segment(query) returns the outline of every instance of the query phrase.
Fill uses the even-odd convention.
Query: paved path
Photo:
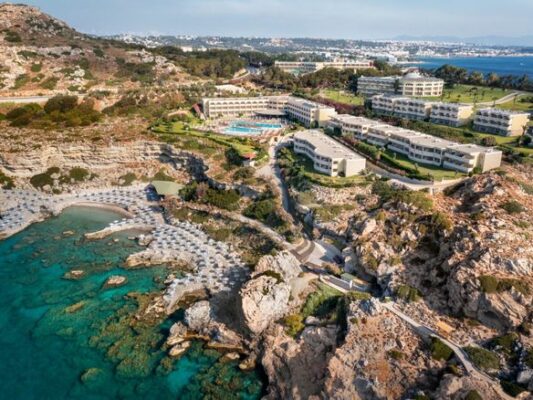
[[[490,106],[506,103],[513,100],[515,97],[519,96],[524,93],[518,92],[514,92],[494,101],[476,103],[476,106]]]
[[[52,96],[28,96],[26,97],[0,97],[0,103],[14,103],[18,104],[33,103],[44,103],[48,101]]]

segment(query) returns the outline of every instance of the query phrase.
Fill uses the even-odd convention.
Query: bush
[[[216,207],[232,211],[237,209],[240,196],[238,192],[234,190],[228,190],[228,191],[212,189],[208,189],[206,194],[202,200],[207,203]]]
[[[481,290],[486,293],[493,293],[497,292],[498,286],[498,281],[495,277],[487,275],[483,275],[478,278],[479,282],[481,286]]]
[[[481,286],[481,290],[486,293],[492,293],[509,291],[513,288],[522,294],[527,295],[531,292],[527,282],[515,279],[499,279],[493,276],[487,275],[483,275],[478,278]]]
[[[72,168],[69,172],[69,177],[75,181],[78,182],[84,181],[90,177],[90,173],[87,169],[79,167],[74,167],[76,168]]]
[[[22,42],[22,38],[20,36],[17,32],[11,31],[9,31],[9,30],[5,32],[5,36],[4,37],[5,41],[12,43],[18,43]]]
[[[387,353],[389,356],[390,357],[395,360],[400,360],[404,358],[405,354],[402,352],[398,350],[394,349],[390,350]]]
[[[449,347],[437,337],[431,337],[431,355],[433,359],[438,360],[448,361],[454,354],[453,350]]]
[[[44,82],[40,83],[40,87],[41,87],[44,89],[51,90],[55,89],[56,86],[59,79],[55,77],[50,77],[43,81]]]
[[[119,177],[120,178],[118,179],[122,181],[122,186],[130,186],[137,178],[136,174],[131,172],[129,173],[128,173]]]
[[[0,171],[0,187],[3,189],[11,189],[15,187],[15,185],[13,179],[5,175]]]
[[[249,179],[253,177],[255,173],[255,170],[251,167],[243,167],[236,171],[233,177],[234,177],[235,180],[242,180]]]
[[[296,337],[305,327],[303,320],[303,316],[299,314],[291,314],[293,315],[286,316],[283,320],[284,326],[285,324],[285,329],[287,334],[292,337]]]
[[[45,113],[50,114],[54,112],[65,113],[72,110],[76,108],[78,103],[78,96],[59,95],[53,97],[48,100],[44,107]]]
[[[527,389],[525,389],[519,385],[513,382],[504,380],[501,380],[500,383],[503,390],[508,394],[513,397],[517,397],[520,394],[526,390]]]
[[[519,337],[516,333],[508,333],[508,334],[501,336],[495,338],[491,340],[490,345],[492,347],[499,347],[507,355],[511,355],[513,352],[513,348],[516,342]]]
[[[464,349],[470,358],[473,363],[479,368],[485,371],[496,370],[500,368],[499,358],[496,354],[490,351],[483,348],[477,347],[473,347],[469,346]]]
[[[501,205],[501,209],[502,208],[510,214],[514,214],[523,212],[525,210],[523,206],[518,202],[514,200],[513,200],[505,202]]]
[[[464,399],[465,400],[483,400],[483,397],[475,390],[470,390],[466,395]]]
[[[408,302],[414,302],[418,301],[421,297],[421,293],[417,289],[407,285],[400,285],[396,290],[396,295],[401,299]]]
[[[431,223],[434,228],[440,231],[451,231],[453,225],[449,217],[445,214],[441,212],[437,211],[432,215],[431,219]]]
[[[496,146],[497,144],[496,140],[495,138],[491,136],[486,136],[488,137],[483,137],[480,142],[483,146]]]
[[[58,173],[59,173],[59,168],[55,167],[50,167],[46,172],[32,176],[30,179],[30,182],[35,188],[40,189],[47,185],[52,186],[54,182],[54,181],[51,176],[52,175]]]
[[[524,358],[524,362],[529,368],[533,369],[533,348],[529,348],[526,352],[526,354]]]
[[[31,71],[35,73],[36,73],[40,72],[42,68],[42,64],[36,63],[35,63],[31,65]]]

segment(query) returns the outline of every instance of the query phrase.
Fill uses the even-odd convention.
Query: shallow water
[[[234,398],[255,399],[261,396],[264,384],[262,377],[258,371],[244,373],[238,370],[236,363],[220,363],[220,353],[202,348],[202,343],[195,343],[186,355],[177,361],[168,359],[161,348],[172,320],[159,321],[153,326],[139,328],[131,324],[131,317],[137,309],[136,299],[125,295],[131,292],[146,293],[162,290],[166,267],[132,270],[120,268],[126,256],[142,248],[127,238],[133,234],[127,231],[99,241],[83,240],[84,233],[101,229],[108,223],[117,219],[117,214],[108,211],[77,207],[65,210],[60,216],[32,226],[19,234],[0,242],[0,399],[173,399]],[[128,283],[120,288],[104,289],[103,284],[110,275],[127,276]],[[82,269],[87,273],[82,280],[63,280],[64,273],[74,269]],[[64,231],[74,231],[74,235],[63,235]]]

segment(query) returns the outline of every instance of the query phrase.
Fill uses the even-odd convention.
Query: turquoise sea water
[[[163,266],[148,269],[126,270],[121,267],[126,256],[142,249],[127,237],[133,233],[121,233],[100,241],[83,240],[83,233],[101,229],[108,223],[117,219],[117,215],[107,211],[76,207],[65,210],[60,216],[32,226],[20,233],[0,243],[0,399],[143,399],[260,398],[264,384],[262,377],[257,371],[242,373],[235,363],[222,363],[218,352],[204,349],[202,343],[195,343],[186,355],[178,360],[169,359],[163,346],[172,320],[157,321],[153,324],[142,325],[134,317],[138,306],[149,293],[162,289],[164,278],[168,272]],[[101,286],[110,275],[127,276],[127,285],[118,288],[105,289]],[[87,274],[82,280],[63,280],[64,273],[74,269],[83,269]],[[73,235],[62,234],[68,230],[75,231]],[[125,296],[131,292],[138,292],[138,296]]]

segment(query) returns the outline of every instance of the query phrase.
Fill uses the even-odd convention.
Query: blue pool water
[[[0,399],[190,399],[215,398],[258,399],[262,394],[264,383],[262,376],[256,371],[245,373],[239,370],[236,363],[222,363],[218,352],[205,349],[201,343],[194,343],[186,355],[178,360],[169,359],[163,346],[169,328],[177,317],[157,319],[135,319],[139,307],[148,304],[150,293],[161,291],[168,271],[165,266],[130,270],[122,268],[123,262],[128,255],[142,248],[128,238],[132,233],[123,233],[98,241],[88,241],[83,238],[83,233],[101,229],[119,216],[109,211],[75,207],[65,210],[60,216],[35,225],[0,243]],[[111,274],[127,276],[127,285],[107,290],[101,286]],[[64,273],[74,269],[86,270],[86,276],[79,280],[63,279]],[[74,231],[73,235],[62,234],[67,230]]]
[[[232,135],[261,135],[264,131],[269,130],[280,130],[283,126],[278,123],[266,123],[247,121],[234,121],[223,131],[225,134]]]

